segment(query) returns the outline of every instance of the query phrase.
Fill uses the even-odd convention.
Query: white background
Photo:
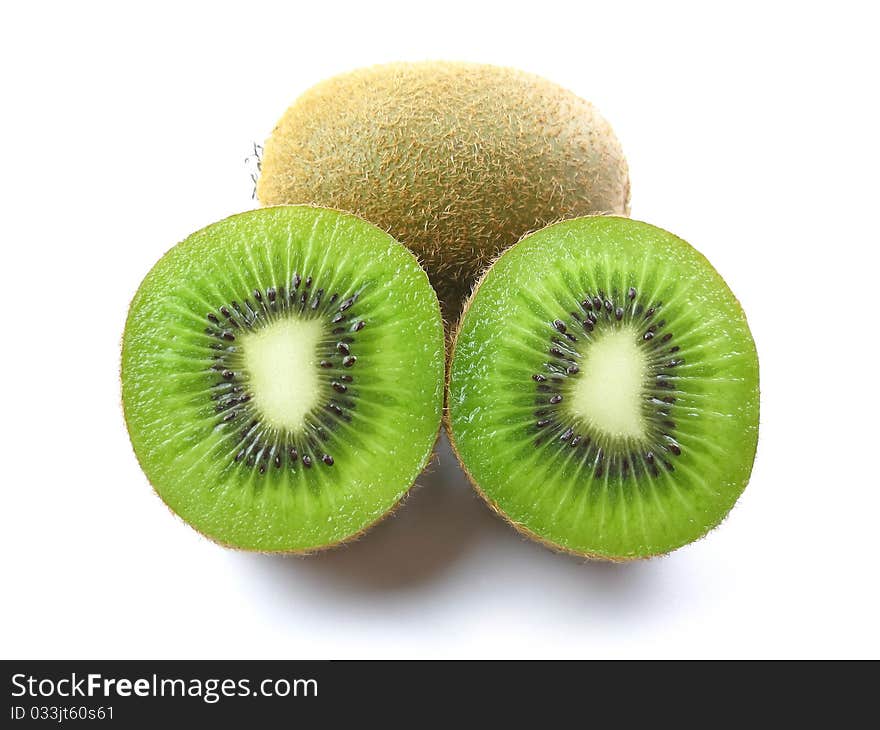
[[[0,655],[6,658],[661,657],[880,657],[877,551],[880,504],[878,344],[880,337],[877,72],[880,67],[870,3],[693,3],[484,3],[291,3],[185,4],[5,3],[0,14],[2,188],[0,198],[2,297],[0,388],[2,443]],[[585,563],[525,542],[478,501],[442,443],[439,460],[398,514],[354,545],[306,559],[241,554],[216,547],[173,517],[153,493],[131,453],[119,405],[118,350],[128,302],[145,273],[168,247],[206,224],[254,205],[246,157],[297,94],[328,75],[377,62],[429,58],[472,60],[517,66],[551,78],[593,101],[614,126],[631,164],[634,216],[679,233],[709,257],[744,304],[762,359],[762,422],[758,456],[750,486],[726,522],[706,539],[661,559],[621,566]]]

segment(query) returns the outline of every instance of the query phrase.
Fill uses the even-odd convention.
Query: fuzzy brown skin
[[[455,320],[476,277],[496,255],[527,233],[560,219],[596,213],[629,213],[629,176],[622,150],[611,128],[592,105],[556,84],[514,69],[469,63],[426,62],[390,64],[365,68],[324,81],[307,91],[285,112],[265,146],[257,192],[261,204],[312,203],[354,212],[384,229],[415,252],[427,270],[448,319]]]

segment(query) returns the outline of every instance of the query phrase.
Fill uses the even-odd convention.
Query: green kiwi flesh
[[[159,496],[185,521],[215,541],[238,548],[271,552],[304,552],[332,545],[358,534],[391,510],[408,490],[430,457],[441,420],[444,371],[444,334],[437,298],[413,255],[384,231],[352,215],[308,206],[279,206],[240,214],[206,227],[170,250],[145,277],[132,302],[124,331],[121,371],[124,413],[137,459]]]
[[[628,213],[629,175],[622,149],[610,125],[591,104],[553,82],[513,69],[474,63],[424,62],[388,64],[359,69],[324,81],[305,92],[285,112],[266,143],[256,192],[262,204],[313,203],[351,211],[382,227],[415,252],[427,270],[448,318],[456,317],[477,276],[499,252],[527,233],[561,219],[593,213]]]
[[[708,261],[686,242],[657,227],[624,218],[594,216],[552,225],[527,237],[503,254],[486,272],[468,302],[455,337],[448,390],[448,425],[454,448],[473,483],[492,506],[523,532],[553,547],[589,557],[622,560],[663,554],[701,537],[727,515],[749,480],[757,444],[759,408],[758,360],[753,339],[740,304]]]

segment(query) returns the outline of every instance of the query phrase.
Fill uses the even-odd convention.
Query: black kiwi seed
[[[355,302],[355,297],[349,297],[342,302],[339,307],[339,312],[344,312],[350,308]]]

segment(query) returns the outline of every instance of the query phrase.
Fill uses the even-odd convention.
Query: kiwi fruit
[[[740,304],[711,264],[686,242],[659,228],[625,218],[592,216],[555,224],[528,236],[501,255],[481,279],[467,304],[454,339],[448,390],[448,428],[452,445],[473,483],[491,506],[520,530],[550,546],[587,557],[622,560],[660,555],[700,538],[727,515],[749,480],[757,445],[759,410],[758,361],[754,342]]]
[[[154,489],[173,511],[206,536],[227,546],[267,552],[308,552],[352,538],[390,511],[407,492],[431,455],[440,426],[444,384],[444,332],[437,299],[415,257],[386,232],[350,214],[307,206],[280,206],[239,214],[204,228],[170,250],[145,277],[130,305],[123,340],[121,375],[124,413],[135,454]]]
[[[548,80],[513,69],[472,63],[426,62],[389,64],[360,69],[319,83],[301,96],[286,111],[265,144],[257,192],[261,204],[310,203],[351,211],[382,227],[415,252],[426,269],[448,319],[455,319],[478,274],[503,250],[526,233],[561,219],[594,213],[628,214],[629,182],[627,163],[612,129],[591,104]]]

